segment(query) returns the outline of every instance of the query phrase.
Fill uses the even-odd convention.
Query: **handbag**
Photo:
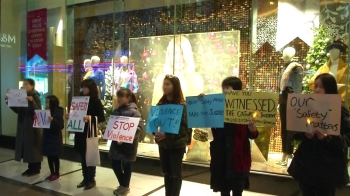
[[[86,140],[86,162],[87,166],[100,166],[100,160],[99,143],[98,145],[99,139],[97,133],[97,128],[98,120],[96,116],[95,118],[95,122],[92,127],[92,123],[91,122],[92,120],[90,115],[89,123],[89,127]],[[90,133],[90,138],[89,136]]]

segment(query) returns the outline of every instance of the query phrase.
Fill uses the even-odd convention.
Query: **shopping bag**
[[[99,139],[97,133],[98,127],[97,129],[98,120],[96,116],[95,119],[95,123],[90,122],[92,121],[91,116],[89,120],[89,126],[86,141],[86,162],[87,166],[100,166],[100,160],[99,143],[98,145]],[[90,138],[89,136],[90,134]]]

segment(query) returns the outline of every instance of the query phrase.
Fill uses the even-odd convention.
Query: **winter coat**
[[[118,116],[135,117],[140,118],[137,130],[132,144],[128,143],[123,143],[120,145],[115,141],[112,142],[109,152],[109,157],[114,160],[133,161],[137,160],[136,159],[137,150],[138,146],[138,140],[139,136],[143,129],[143,121],[142,121],[140,112],[139,112],[136,103],[132,103],[126,106],[121,106],[119,107],[111,113],[111,115]]]
[[[307,184],[311,186],[322,187],[326,186],[341,187],[345,186],[349,181],[349,177],[347,169],[346,146],[346,141],[349,141],[350,135],[349,112],[345,107],[342,107],[341,114],[341,136],[328,136],[323,140],[319,140],[316,135],[311,139],[306,138],[305,133],[294,133],[294,139],[302,141],[295,153],[294,157],[288,170],[288,172],[293,178],[301,183]]]
[[[212,129],[213,136],[213,140],[210,144],[210,151],[211,159],[210,166],[211,176],[210,185],[214,192],[226,190],[233,190],[237,183],[245,183],[245,188],[249,188],[249,184],[248,177],[249,171],[239,173],[234,171],[234,143],[236,134],[235,129],[235,124],[229,123],[225,123],[224,128],[218,128]],[[251,158],[250,143],[249,139],[254,139],[258,137],[258,132],[252,134],[246,125],[247,137],[243,144],[243,153],[248,155],[248,159],[249,163],[247,163],[249,168],[251,163]]]
[[[35,110],[41,110],[41,104],[40,97],[38,92],[34,90],[35,91],[27,92],[27,96],[32,96],[34,101],[28,101],[28,107],[9,107],[18,115],[17,124],[16,140],[15,153],[15,160],[20,162],[23,158],[23,162],[30,163],[40,162],[44,159],[41,152],[42,136],[41,129],[33,128]]]
[[[63,127],[64,129],[64,119],[63,121],[64,109],[60,107],[56,109],[55,110],[51,115],[53,119],[51,122],[50,127],[49,129],[43,129],[42,142],[42,151],[43,155],[48,156],[59,156],[61,153],[63,144],[62,131]]]
[[[190,128],[188,128],[187,119],[186,107],[184,104],[183,112],[181,122],[179,129],[179,133],[177,134],[165,133],[165,138],[162,140],[158,142],[157,142],[160,148],[175,149],[184,148],[191,143],[192,133],[192,129]],[[173,104],[177,104],[168,101],[168,102],[160,104],[157,105]]]
[[[96,120],[95,117],[97,117],[98,121],[98,123],[104,122],[105,120],[104,112],[104,108],[102,104],[100,99],[96,98],[90,97],[87,113],[88,116],[91,116],[91,125],[92,127],[96,124]],[[84,131],[82,132],[77,132],[75,133],[74,144],[74,149],[78,152],[85,153],[86,151],[86,142],[87,134],[89,130],[89,122],[86,122],[84,126]],[[94,132],[94,136],[98,136],[98,131],[97,129],[95,134]],[[89,137],[91,137],[90,134]]]

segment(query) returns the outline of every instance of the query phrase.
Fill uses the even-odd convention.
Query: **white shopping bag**
[[[92,124],[92,120],[90,116],[89,122],[89,126],[86,141],[86,162],[87,166],[100,166],[100,160],[99,143],[98,145],[99,139],[97,133],[98,127],[97,129],[98,121],[97,117],[95,117],[95,123]],[[89,136],[90,134],[90,138]]]

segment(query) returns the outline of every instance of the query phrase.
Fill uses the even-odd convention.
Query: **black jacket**
[[[325,139],[321,141],[316,136],[312,139],[307,138],[304,133],[294,133],[294,139],[302,141],[294,155],[291,165],[288,169],[288,173],[296,180],[303,183],[318,187],[329,186],[333,186],[340,187],[344,186],[349,182],[349,178],[347,168],[346,147],[345,143],[350,137],[349,111],[344,107],[342,107],[341,114],[341,137],[337,136],[329,136]]]
[[[110,158],[114,160],[133,161],[137,160],[136,159],[137,150],[138,146],[138,140],[139,136],[143,129],[143,123],[140,112],[139,112],[136,103],[132,103],[126,106],[121,106],[119,107],[111,113],[111,115],[120,116],[132,117],[136,117],[140,118],[137,130],[132,144],[128,143],[123,143],[120,145],[115,141],[112,142],[109,153]]]
[[[64,109],[60,107],[56,109],[55,110],[51,115],[53,118],[52,122],[51,120],[50,128],[48,129],[43,129],[42,142],[42,149],[43,155],[48,156],[59,156],[61,153],[63,144],[62,131],[63,127],[64,129],[64,119],[63,121]]]
[[[159,142],[157,142],[160,148],[174,149],[183,148],[184,148],[191,143],[192,133],[192,129],[190,128],[188,128],[187,119],[186,106],[184,105],[182,118],[178,134],[175,134],[165,133],[166,136],[165,139],[164,139]],[[175,104],[175,103],[167,102],[168,103],[158,104],[159,105],[171,104]]]
[[[87,115],[90,115],[91,117],[91,126],[94,126],[96,123],[95,117],[99,118],[98,119],[98,123],[104,122],[105,120],[104,112],[104,108],[102,104],[100,99],[90,97],[89,103],[88,106]],[[84,132],[80,133],[75,133],[74,147],[76,151],[81,152],[85,152],[86,150],[86,142],[87,134],[89,127],[89,122],[86,122],[84,128]],[[98,133],[95,133],[96,137]]]

